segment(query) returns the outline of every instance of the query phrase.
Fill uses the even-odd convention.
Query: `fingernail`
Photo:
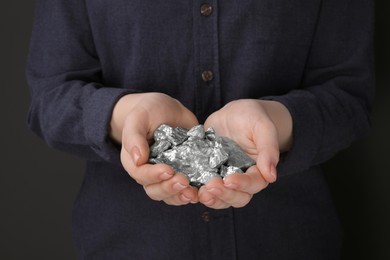
[[[173,189],[177,191],[183,190],[183,189],[187,187],[179,182],[178,182],[173,185]]]
[[[160,179],[161,180],[166,180],[170,179],[173,175],[167,172],[162,173],[159,177]]]
[[[222,191],[220,189],[216,188],[212,188],[207,191],[211,193],[214,195],[218,196],[222,195]]]
[[[270,171],[271,176],[272,176],[274,181],[276,181],[277,177],[277,172],[276,168],[274,164],[271,164]]]
[[[132,149],[131,154],[133,162],[137,167],[138,165],[138,163],[141,156],[139,148],[136,146],[135,145]]]

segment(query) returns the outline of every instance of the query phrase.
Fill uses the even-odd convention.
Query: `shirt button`
[[[208,70],[204,71],[203,71],[201,75],[202,78],[204,82],[208,82],[212,80],[213,80],[214,75],[212,71]]]
[[[200,11],[203,16],[207,16],[206,17],[211,15],[213,10],[213,7],[209,4],[202,4],[200,8]]]
[[[205,211],[207,212],[203,212],[202,216],[201,214],[201,218],[202,218],[204,222],[209,222],[210,221],[210,217],[209,212]]]

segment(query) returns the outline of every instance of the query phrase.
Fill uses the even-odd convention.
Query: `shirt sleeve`
[[[108,137],[110,119],[113,107],[119,98],[134,90],[117,88],[113,86],[105,86],[102,80],[102,71],[98,56],[96,52],[86,10],[85,1],[73,0],[37,0],[35,17],[26,69],[26,75],[31,95],[31,102],[28,115],[28,125],[32,131],[45,140],[50,147],[85,158],[89,160],[105,161],[120,163],[118,150]]]
[[[264,98],[281,102],[287,107],[293,117],[293,148],[287,153],[282,155],[281,160],[278,166],[278,171],[281,176],[302,171],[324,162],[334,156],[337,152],[350,146],[352,142],[368,133],[370,126],[370,113],[374,96],[373,41],[373,15],[374,11],[373,0],[327,0],[322,2],[316,29],[300,88],[293,90],[283,96],[270,96]]]

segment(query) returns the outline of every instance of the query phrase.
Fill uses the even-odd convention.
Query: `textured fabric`
[[[372,36],[373,32],[373,0],[250,0],[246,1],[232,0],[177,1],[169,0],[37,0],[35,19],[27,68],[27,76],[32,98],[28,119],[29,127],[53,148],[77,155],[87,160],[87,172],[75,205],[73,226],[76,247],[80,259],[337,259],[340,242],[338,221],[319,165],[369,131],[369,117],[374,92]],[[249,205],[241,209],[212,210],[200,205],[174,207],[150,200],[139,185],[130,178],[120,165],[119,150],[108,139],[109,123],[114,103],[128,92],[164,92],[177,99],[196,114],[201,122],[229,101],[242,98],[276,99],[288,108],[293,118],[294,138],[293,148],[283,156],[278,166],[278,181],[253,197]],[[200,8],[202,3],[209,3],[213,8],[209,17],[201,15]],[[213,71],[213,80],[205,82],[200,75],[206,70]]]

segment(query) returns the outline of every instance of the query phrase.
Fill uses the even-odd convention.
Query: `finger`
[[[126,119],[125,126],[123,130],[121,158],[122,164],[131,177],[133,178],[142,185],[148,185],[152,183],[156,183],[168,179],[174,175],[173,170],[168,166],[163,164],[151,165],[146,164],[149,157],[149,145],[147,140],[147,136],[149,131],[148,118],[148,114],[145,110],[140,109],[136,110],[133,110]],[[139,120],[141,118],[144,120]]]
[[[124,152],[121,153],[122,160],[122,164],[125,169],[132,178],[138,183],[144,186],[162,182],[169,179],[173,177],[175,173],[171,167],[165,164],[156,164],[154,165],[150,164],[146,164],[139,166],[134,166],[132,160],[129,160],[129,155],[122,155]]]
[[[179,206],[180,205],[186,205],[190,203],[194,204],[198,202],[197,195],[198,191],[197,188],[190,186],[187,188],[186,188],[177,194],[174,195],[163,200],[166,204],[171,205]]]
[[[130,112],[126,119],[125,125],[122,134],[122,148],[129,154],[131,159],[133,162],[134,167],[141,165],[147,162],[149,155],[148,133],[150,128],[148,122],[149,121],[148,114],[145,110],[140,109],[138,110],[134,110]]]
[[[221,179],[215,179],[211,180],[205,185],[200,188],[199,193],[199,201],[208,207],[216,209],[220,209],[227,208],[232,206],[236,208],[243,207],[249,202],[252,197],[250,194],[230,189],[225,188]]]
[[[256,164],[264,178],[267,182],[272,183],[276,181],[277,177],[276,166],[279,160],[279,153],[278,136],[276,128],[272,122],[273,121],[263,121],[256,123],[253,132],[254,142],[255,142],[258,155],[256,159]]]
[[[221,202],[218,198],[218,197],[208,191],[208,186],[204,185],[199,188],[198,197],[200,202],[208,207],[210,207],[217,208],[215,207],[222,203]],[[210,182],[214,184],[214,186],[222,186],[223,184],[222,179],[218,178],[214,178],[208,181],[209,184]]]
[[[171,178],[165,181],[158,183],[148,185],[144,186],[144,188],[147,194],[151,199],[159,201],[164,200],[170,197],[178,194],[188,188],[189,188],[189,182],[187,178],[183,174],[177,173]],[[196,200],[196,193],[190,188],[188,192],[183,193],[190,199]]]
[[[207,191],[216,196],[216,199],[213,205],[209,205],[209,207],[216,208],[225,208],[229,207],[240,208],[246,206],[250,201],[252,197],[252,195],[247,193],[228,189],[221,190],[214,188]]]
[[[163,202],[167,204],[167,205],[174,206],[179,206],[186,205],[190,203],[189,201],[185,201],[181,199],[180,195],[176,195],[172,196],[163,200]]]
[[[214,200],[203,203],[201,203],[209,208],[216,209],[225,209],[231,207],[231,205],[217,198],[214,198]]]
[[[229,189],[225,187],[223,182],[217,181],[213,181],[215,182],[210,181],[205,185],[206,187],[207,192],[213,194],[216,199],[216,203],[219,200],[227,204],[237,208],[242,207],[249,203],[252,197],[252,195],[246,192],[243,192],[239,190]]]
[[[268,186],[268,182],[264,178],[260,172],[256,165],[254,165],[247,170],[243,175],[243,173],[231,174],[225,177],[223,181],[226,188],[236,190],[250,194],[255,194],[266,188]]]
[[[223,201],[213,194],[209,192],[205,186],[202,186],[199,190],[199,195],[198,193],[199,201],[201,203],[210,208],[217,209],[221,209],[228,208],[231,206],[230,205]]]

